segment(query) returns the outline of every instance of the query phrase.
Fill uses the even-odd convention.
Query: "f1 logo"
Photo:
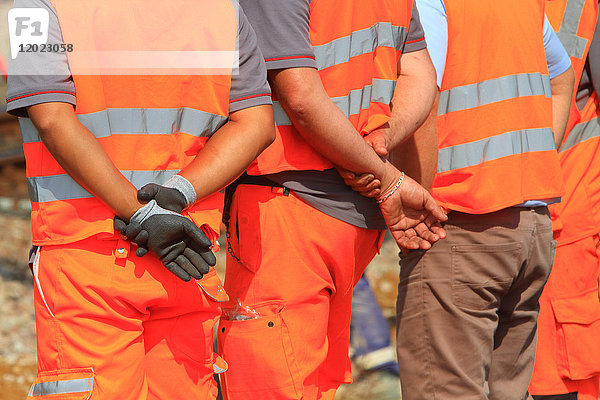
[[[15,59],[24,46],[29,45],[41,45],[46,44],[48,40],[49,20],[49,13],[47,9],[41,8],[12,8],[8,14],[10,37],[11,58]]]

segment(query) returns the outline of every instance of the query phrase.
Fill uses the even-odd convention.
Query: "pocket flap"
[[[27,400],[57,399],[59,394],[61,399],[76,400],[82,400],[89,399],[92,393],[94,381],[94,372],[92,368],[79,368],[75,369],[68,369],[39,372],[35,381],[28,394]]]
[[[566,299],[559,299],[551,301],[555,316],[557,321],[561,323],[568,323],[589,324],[600,319],[600,302],[598,298],[598,292],[594,290],[587,293],[574,297]]]
[[[229,300],[229,298],[224,288],[221,280],[218,276],[215,269],[211,268],[209,272],[203,276],[201,280],[196,280],[197,283],[204,292],[208,296],[215,301],[220,302],[225,302]]]

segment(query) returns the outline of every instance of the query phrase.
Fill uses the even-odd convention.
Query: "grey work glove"
[[[210,250],[212,243],[201,230],[193,222],[179,214],[159,206],[155,200],[151,200],[148,204],[138,210],[131,218],[124,231],[118,227],[122,228],[122,224],[115,221],[115,228],[123,233],[127,238],[140,246],[136,252],[137,256],[146,248],[155,253],[166,268],[184,281],[188,281],[192,278],[201,279],[204,274],[208,273],[210,266],[216,265],[216,258]]]
[[[161,207],[179,214],[184,209],[195,203],[196,197],[196,192],[191,183],[185,178],[179,175],[174,175],[166,182],[164,186],[153,183],[147,184],[138,190],[137,197],[140,202],[147,203],[153,200]],[[132,241],[138,245],[136,252],[137,257],[143,257],[148,251],[146,244],[147,232],[143,232],[140,224],[131,226],[129,232]],[[114,226],[117,231],[124,235],[126,235],[127,223],[116,215],[114,222]]]

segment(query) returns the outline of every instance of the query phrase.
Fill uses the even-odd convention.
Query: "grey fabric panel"
[[[37,383],[33,385],[30,391],[30,396],[34,397],[55,395],[60,394],[65,394],[87,392],[91,391],[93,386],[93,378],[88,378],[76,379],[60,381],[44,382]]]
[[[514,98],[529,96],[543,95],[549,98],[552,97],[549,76],[537,72],[535,73],[527,73],[505,76],[473,84],[457,87],[441,92],[439,96],[439,101],[438,114],[442,115],[450,112],[466,110],[480,106]]]
[[[386,104],[390,104],[393,96],[396,82],[392,80],[377,79],[373,79],[372,84],[367,85],[360,89],[353,90],[346,96],[333,97],[332,100],[344,114],[347,117],[358,114],[363,110],[368,109],[373,101]],[[291,125],[291,121],[278,101],[273,102],[274,109],[275,123],[278,126]]]
[[[402,50],[406,41],[407,33],[406,28],[394,26],[388,22],[380,22],[369,28],[364,29],[352,32],[349,36],[342,37],[323,45],[313,46],[318,69],[324,69],[339,64],[347,62],[353,57],[373,52],[379,46],[395,47],[398,50]]]
[[[314,54],[310,40],[310,0],[241,0],[240,3],[257,36],[259,46],[266,61],[268,69],[280,69],[281,65],[271,64],[271,61],[286,59],[288,68],[306,66],[314,67]]]
[[[263,56],[258,46],[256,35],[245,15],[240,8],[238,16],[238,39],[239,61],[239,70],[237,74],[233,74],[231,78],[230,101],[230,106],[229,111],[232,112],[258,105],[271,104],[270,96],[271,91],[267,81],[267,71]],[[270,95],[268,96],[257,96],[250,99],[239,101],[250,96],[261,95]]]
[[[484,162],[522,153],[555,150],[555,144],[551,128],[540,128],[538,129],[531,129],[509,132],[488,138],[472,142],[440,149],[438,153],[438,165],[437,172],[441,173],[456,169],[468,167],[480,164]]]
[[[267,178],[294,191],[306,203],[320,211],[332,217],[358,227],[362,228],[383,230],[387,227],[378,205],[374,199],[365,197],[354,191],[346,185],[335,169],[321,171],[287,171],[264,176]]]
[[[587,122],[578,124],[573,127],[564,143],[560,148],[560,152],[566,151],[576,145],[592,138],[600,136],[600,118],[596,118]]]
[[[427,47],[426,41],[424,39],[425,33],[423,27],[421,23],[416,1],[413,1],[413,8],[408,32],[404,48],[403,53],[408,53],[424,49]]]
[[[61,200],[67,200],[89,198],[94,196],[82,187],[67,174],[27,178],[29,194],[32,202],[47,202]],[[180,170],[168,170],[166,171],[121,171],[122,174],[138,189],[148,183],[156,183],[161,184],[166,182],[172,175],[176,174]]]
[[[179,132],[201,137],[209,137],[221,126],[227,121],[226,117],[189,108],[168,109],[118,108],[113,108],[89,114],[81,114],[77,116],[81,123],[93,133],[96,138],[108,137],[112,134],[170,134]],[[29,119],[23,118],[20,121],[23,139],[25,143],[41,141],[36,129]]]

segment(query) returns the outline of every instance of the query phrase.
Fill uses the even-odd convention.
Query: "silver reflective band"
[[[551,128],[538,128],[509,132],[481,140],[440,149],[438,153],[438,165],[437,172],[441,173],[457,169],[469,167],[500,158],[530,152],[555,150],[555,145],[553,135]]]
[[[393,96],[396,82],[393,80],[373,79],[372,85],[367,85],[360,89],[353,90],[346,96],[333,97],[332,100],[344,114],[347,118],[351,115],[355,115],[369,108],[373,102],[377,102],[386,104],[390,104]],[[275,120],[275,125],[280,126],[291,125],[291,121],[281,105],[278,101],[274,101],[273,105]]]
[[[542,95],[551,99],[551,91],[550,80],[548,75],[537,73],[526,73],[506,76],[477,83],[453,88],[440,93],[439,98],[438,116],[451,112],[460,111],[474,108],[480,106],[514,98]]]
[[[585,0],[568,0],[562,22],[557,35],[570,57],[583,58],[586,45],[587,47],[587,39],[581,38],[577,34],[585,3]]]
[[[145,108],[111,108],[93,113],[76,115],[80,122],[93,133],[96,138],[108,137],[112,134],[170,134],[180,132],[199,137],[209,137],[221,126],[227,121],[227,117],[184,107],[184,108],[153,109]],[[29,118],[19,118],[24,143],[39,142],[40,136]]]
[[[600,118],[595,118],[590,121],[578,124],[573,127],[567,138],[558,151],[562,152],[566,151],[578,144],[590,139],[600,136]]]
[[[34,397],[43,396],[74,393],[87,392],[91,391],[93,386],[93,378],[88,378],[76,379],[68,380],[36,383],[31,387],[28,396]]]
[[[27,178],[29,195],[32,202],[47,202],[61,200],[69,200],[89,198],[95,197],[87,191],[76,182],[67,174],[36,177],[31,177]],[[124,176],[138,189],[148,183],[152,183],[163,184],[180,170],[168,170],[166,171],[120,171]]]
[[[313,46],[317,68],[321,70],[336,65],[348,62],[350,58],[373,52],[378,46],[387,47],[392,47],[399,51],[403,49],[407,34],[407,30],[403,27],[395,26],[388,22],[379,22],[371,27],[353,32],[349,35],[332,41],[323,45]]]

